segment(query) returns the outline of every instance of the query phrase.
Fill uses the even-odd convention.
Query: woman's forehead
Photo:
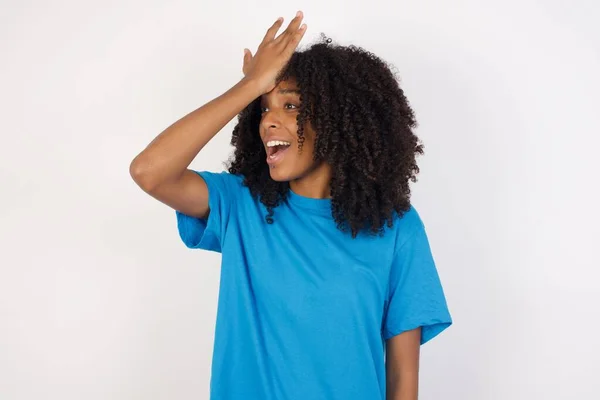
[[[280,91],[297,90],[298,88],[297,82],[295,78],[287,78],[287,79],[280,81],[274,89],[274,91]]]
[[[286,79],[286,80],[279,82],[275,88],[271,91],[262,95],[261,98],[266,98],[271,96],[280,95],[286,95],[291,94],[300,95],[299,87],[297,85],[295,79]]]

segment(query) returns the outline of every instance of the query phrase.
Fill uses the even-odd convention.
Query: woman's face
[[[259,128],[261,138],[267,154],[266,161],[269,166],[271,178],[276,181],[291,181],[303,178],[321,164],[313,159],[315,139],[316,134],[308,121],[304,126],[302,150],[298,150],[298,128],[296,119],[301,105],[299,99],[300,95],[295,80],[291,79],[279,83],[272,91],[261,96],[261,120]]]

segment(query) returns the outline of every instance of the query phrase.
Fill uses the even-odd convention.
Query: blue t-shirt
[[[385,399],[385,340],[411,329],[422,327],[421,344],[429,341],[452,323],[423,224],[413,207],[381,236],[359,235],[356,239],[338,229],[331,215],[331,201],[327,199],[311,199],[290,192],[288,201],[275,209],[273,225],[265,222],[266,209],[242,183],[242,177],[226,173],[199,172],[208,186],[210,214],[206,221],[177,212],[179,234],[186,246],[223,253],[210,389],[212,400],[284,400],[293,399],[362,400]]]

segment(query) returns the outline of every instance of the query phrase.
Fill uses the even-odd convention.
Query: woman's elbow
[[[138,156],[131,161],[129,168],[129,173],[131,177],[138,186],[147,192],[151,192],[157,186],[156,177],[152,173],[150,166],[148,162],[143,160],[140,156]]]

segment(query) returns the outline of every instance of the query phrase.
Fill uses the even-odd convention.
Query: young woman
[[[382,60],[361,48],[332,45],[328,39],[301,52],[295,51],[306,30],[300,11],[284,31],[277,35],[284,19],[278,19],[266,33],[255,55],[244,50],[243,78],[228,91],[171,125],[132,161],[130,173],[145,192],[176,210],[179,233],[186,246],[223,253],[211,381],[211,398],[221,400],[350,399],[390,399],[413,400],[417,398],[419,347],[452,324],[422,221],[411,203],[409,185],[419,171],[414,157],[423,150],[412,130],[416,124],[414,115],[394,75]],[[227,173],[197,172],[186,169],[208,141],[235,116],[239,117],[231,142],[236,148]]]

